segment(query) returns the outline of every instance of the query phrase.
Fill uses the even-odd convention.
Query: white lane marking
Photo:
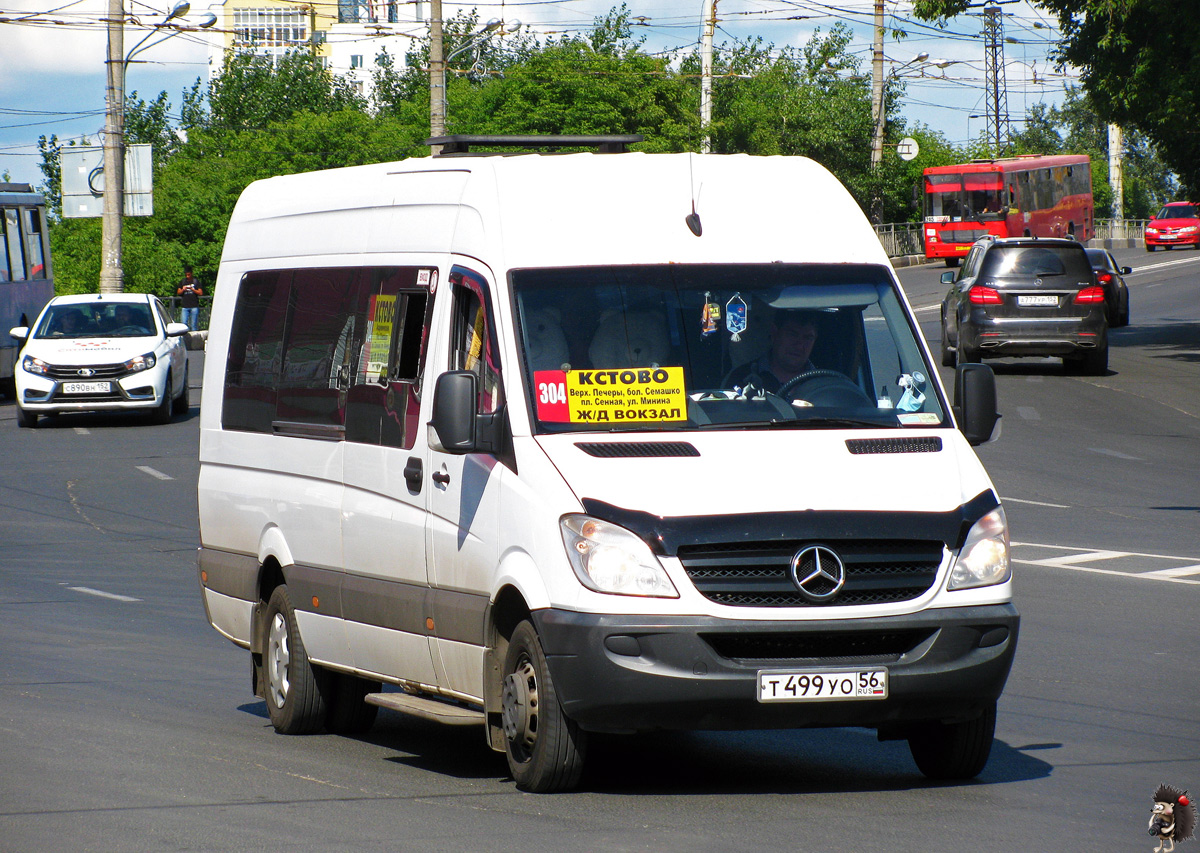
[[[1200,564],[1195,565],[1178,567],[1139,573],[1145,577],[1172,578],[1176,578],[1200,574]]]
[[[75,427],[74,430],[76,434],[81,435],[89,435],[90,431],[86,428],[80,427]]]
[[[913,308],[914,313],[922,313],[940,310],[941,302],[936,304],[918,307]]]
[[[117,594],[82,586],[70,586],[69,590],[103,598],[124,602],[138,602],[142,600],[134,597]]]
[[[1037,409],[1033,407],[1023,406],[1017,406],[1017,413],[1022,419],[1030,421],[1037,421],[1041,419]]]
[[[1144,272],[1156,270],[1184,264],[1194,263],[1200,260],[1200,256],[1184,258],[1168,261],[1164,261],[1136,267],[1127,277],[1139,275]]]
[[[1125,454],[1114,450],[1103,448],[1089,448],[1089,451],[1092,452],[1124,460],[1137,461],[1143,461],[1140,457]]]
[[[1035,543],[1012,542],[1013,548],[1033,548],[1047,550],[1072,552],[1062,556],[1037,559],[1012,558],[1012,563],[1049,568],[1055,568],[1140,579],[1195,585],[1200,585],[1200,580],[1192,577],[1200,574],[1200,564],[1195,557],[1147,553],[1091,549]],[[1154,560],[1160,560],[1183,563],[1183,565],[1148,571],[1109,569],[1085,564],[1092,562],[1139,557]]]
[[[147,474],[160,480],[168,481],[174,479],[174,478],[149,466],[136,466],[137,470]]]
[[[1027,504],[1055,508],[1071,508],[1071,506],[1045,502],[1007,497],[1002,496],[1000,501],[1005,502]]]

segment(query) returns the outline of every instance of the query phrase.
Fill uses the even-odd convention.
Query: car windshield
[[[1163,208],[1156,217],[1158,219],[1190,219],[1197,218],[1196,208],[1192,205],[1171,205]]]
[[[705,265],[685,265],[519,270],[511,273],[523,359],[535,423],[540,432],[631,429],[782,428],[898,428],[946,424],[945,411],[892,277],[881,267],[865,265]]]
[[[154,333],[155,326],[148,307],[145,303],[110,302],[100,303],[67,303],[54,305],[47,309],[33,335],[38,338],[144,337]]]

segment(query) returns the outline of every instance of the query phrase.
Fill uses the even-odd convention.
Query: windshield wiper
[[[705,430],[732,429],[801,429],[821,427],[871,428],[882,429],[901,428],[898,422],[885,422],[862,418],[813,416],[796,418],[780,418],[756,421],[728,421],[697,425],[696,429]]]

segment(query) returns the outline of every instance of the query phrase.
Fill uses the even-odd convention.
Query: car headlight
[[[1009,537],[1005,513],[1001,507],[997,507],[974,524],[968,534],[952,570],[947,588],[953,590],[986,586],[1006,582],[1011,576]]]
[[[641,596],[678,598],[678,592],[658,560],[644,541],[631,532],[619,526],[583,515],[566,515],[560,521],[561,530],[568,557],[574,572],[585,587],[601,593]]]
[[[28,355],[23,358],[21,366],[23,370],[29,373],[39,375],[47,375],[49,368],[48,364],[41,359]]]
[[[1179,229],[1181,233],[1192,233],[1198,231],[1197,226],[1186,226]]]
[[[1147,234],[1157,234],[1159,229],[1151,227],[1146,227],[1145,232]]]
[[[156,363],[156,356],[152,353],[147,353],[143,355],[136,356],[124,362],[124,368],[129,372],[134,373],[150,369],[154,367]]]

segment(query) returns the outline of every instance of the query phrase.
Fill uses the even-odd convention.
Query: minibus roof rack
[[[561,148],[593,148],[599,153],[626,153],[630,144],[640,142],[645,138],[640,134],[621,135],[453,135],[428,138],[424,143],[431,146],[442,146],[439,156],[484,156],[501,152],[471,152],[471,146],[530,149]]]

